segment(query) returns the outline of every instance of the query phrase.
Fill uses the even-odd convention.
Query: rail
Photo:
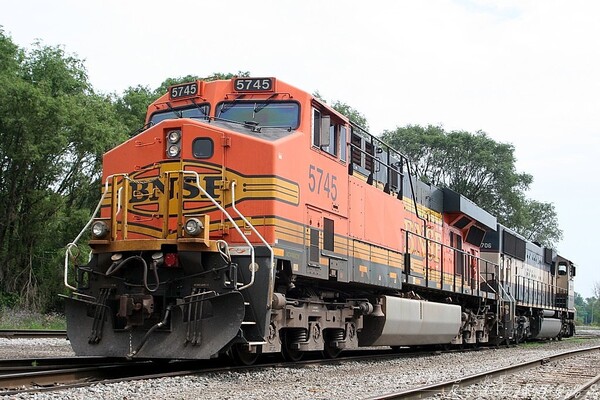
[[[581,385],[575,390],[568,394],[563,400],[568,400],[583,399],[587,398],[587,392],[600,382],[600,373],[593,378]]]
[[[54,364],[47,364],[43,359],[33,360],[31,367],[25,368],[16,366],[12,369],[7,369],[0,371],[0,396],[6,396],[22,394],[30,392],[36,392],[56,390],[72,387],[86,386],[99,381],[108,377],[115,377],[122,376],[124,381],[128,376],[155,371],[159,368],[149,361],[126,361],[107,358],[92,358],[86,357],[81,359],[72,357],[64,359],[53,359]]]
[[[64,330],[60,330],[26,329],[2,329],[0,332],[0,337],[5,338],[66,338],[68,333]]]
[[[423,386],[368,398],[367,400],[415,399],[433,396],[437,393],[444,393],[448,394],[461,387],[464,387],[489,380],[492,380],[497,377],[526,370],[546,364],[551,361],[556,361],[581,354],[600,350],[600,346],[567,351],[533,360],[476,374],[471,375],[458,379]]]

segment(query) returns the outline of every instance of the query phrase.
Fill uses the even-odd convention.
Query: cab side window
[[[324,115],[318,109],[313,109],[312,128],[312,145],[345,162],[347,158],[347,128],[343,125],[343,121],[336,119],[336,117],[332,115]]]
[[[347,128],[344,126],[340,126],[340,160],[344,162],[346,162],[347,158]]]
[[[338,156],[339,136],[339,130],[340,126],[331,124],[329,128],[329,145],[325,146],[322,146],[322,150],[326,151],[330,154],[334,156]]]
[[[321,122],[321,113],[319,110],[313,109],[313,113],[312,124],[313,125],[312,132],[312,140],[313,146],[318,147],[320,147],[321,141],[320,142]]]

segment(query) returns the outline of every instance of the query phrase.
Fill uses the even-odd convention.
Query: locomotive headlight
[[[179,155],[180,149],[178,145],[170,145],[167,150],[167,153],[169,157],[175,157]]]
[[[203,224],[199,219],[195,218],[189,218],[186,222],[184,228],[185,231],[188,235],[193,236],[199,236],[202,232],[204,228]]]
[[[167,133],[167,138],[169,143],[174,144],[178,143],[181,137],[181,131],[179,130],[172,130]]]
[[[109,228],[107,224],[103,221],[97,221],[93,223],[92,228],[92,234],[94,238],[98,239],[102,239],[107,236],[109,232]]]

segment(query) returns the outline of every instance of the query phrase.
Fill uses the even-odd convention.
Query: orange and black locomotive
[[[281,353],[289,360],[299,359],[306,351],[320,351],[333,358],[343,350],[369,346],[496,343],[573,335],[573,280],[575,266],[553,250],[539,247],[498,224],[495,217],[458,193],[421,182],[411,176],[409,160],[312,95],[274,78],[236,78],[211,82],[197,81],[175,86],[148,107],[147,129],[103,155],[103,193],[95,217],[90,221],[92,254],[87,265],[71,265],[65,257],[65,284],[73,291],[65,303],[69,337],[77,355],[180,359],[206,359],[229,353],[242,363],[251,363],[262,353]]]

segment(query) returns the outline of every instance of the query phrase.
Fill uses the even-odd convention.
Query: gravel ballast
[[[59,357],[69,357],[75,355],[68,340],[63,338],[0,338],[0,359],[30,358]]]

